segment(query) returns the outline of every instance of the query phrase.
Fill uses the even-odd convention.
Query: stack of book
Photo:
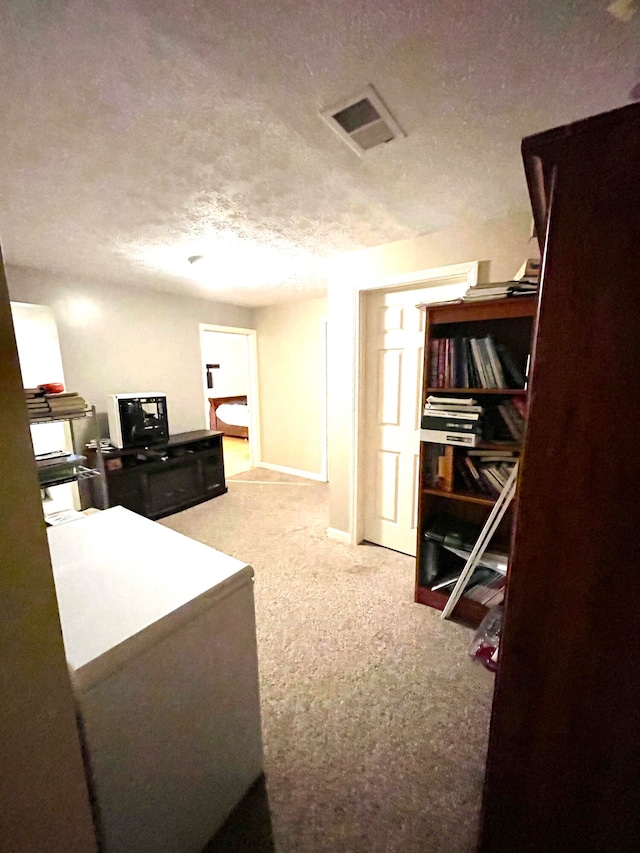
[[[464,303],[491,299],[530,295],[538,292],[541,263],[539,259],[528,259],[513,280],[502,282],[477,284],[467,290],[463,298]]]
[[[30,421],[48,420],[83,414],[87,408],[86,400],[76,392],[69,392],[47,393],[40,387],[24,389]]]
[[[420,438],[422,441],[471,447],[475,447],[480,438],[481,432],[481,417],[483,410],[472,397],[446,397],[428,396],[422,417]]]
[[[474,302],[502,298],[535,294],[538,290],[538,283],[530,280],[516,279],[504,282],[477,284],[472,287],[468,288],[462,299],[465,302]]]
[[[493,282],[479,283],[469,286],[462,296],[457,296],[437,302],[429,303],[421,303],[416,307],[424,309],[441,305],[459,304],[465,302],[474,302],[521,296],[532,295],[538,293],[541,262],[537,259],[529,259],[524,264],[514,279],[502,282]]]
[[[24,391],[30,420],[38,420],[42,418],[46,418],[50,416],[50,409],[44,397],[44,393],[39,386],[34,388],[25,388]]]
[[[495,340],[490,334],[484,337],[474,337],[458,336],[451,338],[433,338],[430,343],[428,384],[433,388],[481,388],[488,389],[511,388],[524,388],[526,380],[524,373],[505,345]]]

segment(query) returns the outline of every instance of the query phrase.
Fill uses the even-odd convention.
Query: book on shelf
[[[477,421],[481,416],[483,409],[482,407],[457,407],[449,405],[440,407],[441,406],[426,404],[423,410],[423,417],[444,418],[454,417],[460,420],[471,421]]]
[[[459,427],[461,431],[473,430],[479,432],[483,408],[470,398],[461,398],[461,405],[453,398],[438,398],[430,396],[424,406],[421,422],[422,428],[447,429],[452,429]]]
[[[426,442],[431,442],[454,445],[471,447],[475,447],[479,440],[479,435],[472,433],[466,434],[466,433],[442,430],[426,429],[420,429],[420,440]]]
[[[477,405],[477,401],[471,397],[445,397],[437,395],[429,395],[426,400],[425,409],[428,407],[448,409],[459,407],[468,411],[481,411],[482,407]]]
[[[526,371],[521,370],[513,356],[504,344],[495,340],[490,334],[482,337],[464,336],[432,339],[429,346],[429,369],[428,380],[430,388],[464,388],[495,389],[508,388],[523,389],[526,381]]]
[[[486,465],[488,466],[483,466],[479,469],[481,477],[483,478],[489,489],[497,498],[500,494],[504,484],[498,474],[494,466]]]
[[[465,302],[505,298],[509,296],[510,288],[515,282],[500,282],[494,283],[478,284],[468,289],[463,297],[463,301]]]
[[[506,377],[511,387],[520,388],[524,388],[526,382],[526,378],[524,373],[518,366],[516,362],[513,358],[508,348],[503,343],[496,343],[496,348],[501,362],[504,367]]]
[[[506,381],[495,343],[491,335],[488,335],[481,339],[490,367],[496,387],[501,388],[506,387]]]
[[[506,400],[502,403],[498,404],[498,411],[506,425],[511,437],[516,441],[521,441],[523,437],[525,424],[523,417],[515,407],[511,401]]]
[[[507,452],[495,454],[485,450],[466,449],[454,451],[454,475],[453,491],[459,490],[472,494],[494,498],[498,497],[518,457],[515,452]]]
[[[453,446],[436,443],[425,444],[425,462],[424,483],[427,488],[438,489],[445,491],[451,491],[453,487]]]
[[[423,430],[450,431],[458,432],[462,434],[480,434],[481,430],[480,422],[478,418],[473,419],[458,417],[453,413],[443,413],[440,415],[423,415],[421,422],[421,427]]]
[[[87,401],[76,392],[65,392],[47,393],[41,390],[40,395],[26,397],[27,406],[30,420],[54,419],[60,417],[69,417],[84,413],[87,408]],[[31,393],[35,389],[29,389]]]

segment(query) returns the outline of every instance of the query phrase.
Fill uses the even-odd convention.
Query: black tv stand
[[[225,480],[221,431],[200,430],[171,436],[165,444],[148,447],[102,451],[107,490],[106,507],[97,494],[93,496],[95,506],[102,508],[119,505],[152,519],[157,519],[200,503],[227,492]],[[89,458],[98,451],[88,448],[86,452]]]

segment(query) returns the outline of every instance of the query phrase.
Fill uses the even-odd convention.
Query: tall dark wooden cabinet
[[[542,286],[529,391],[529,415],[521,471],[500,662],[493,708],[479,849],[483,853],[640,851],[640,103],[612,112],[525,139],[522,148],[537,230],[543,250]]]

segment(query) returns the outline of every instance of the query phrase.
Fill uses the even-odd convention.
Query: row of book
[[[457,488],[470,493],[496,498],[500,495],[518,458],[515,451],[497,452],[489,450],[479,450],[457,455],[455,461],[455,471],[459,477],[454,478],[453,489]]]
[[[423,456],[425,468],[423,481],[426,487],[451,492],[455,491],[494,499],[499,496],[519,455],[518,450],[497,450],[476,448],[461,450],[456,449],[452,446],[444,444],[428,443],[425,448]]]
[[[491,335],[483,337],[458,336],[447,338],[434,338],[430,341],[428,385],[434,388],[479,388],[489,389],[512,388],[524,388],[526,384],[526,376],[505,345],[495,341]]]
[[[25,388],[24,392],[30,420],[35,422],[83,414],[87,408],[86,400],[77,393],[63,391],[52,393],[47,392],[40,386],[33,388]]]

